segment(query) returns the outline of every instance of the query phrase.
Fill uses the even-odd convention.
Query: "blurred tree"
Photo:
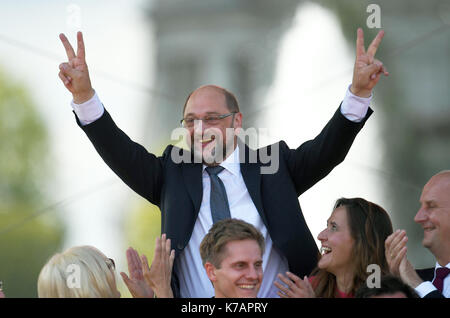
[[[146,255],[150,265],[154,255],[155,240],[161,233],[161,213],[158,207],[141,198],[139,198],[135,203],[135,207],[131,209],[125,220],[125,239],[128,245],[132,247],[138,251],[139,255]],[[118,288],[122,297],[131,297],[131,295],[126,287],[120,278]]]
[[[62,226],[59,220],[47,215],[34,218],[35,213],[45,200],[42,189],[42,182],[48,180],[48,169],[46,169],[46,158],[48,154],[47,136],[44,124],[37,114],[35,107],[25,88],[11,80],[11,77],[0,71],[0,222],[0,279],[4,284],[3,288],[7,297],[37,297],[37,280],[40,270],[48,259],[61,245],[63,234]]]

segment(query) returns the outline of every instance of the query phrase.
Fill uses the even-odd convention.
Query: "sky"
[[[12,80],[21,82],[28,88],[48,129],[52,148],[49,157],[54,173],[42,187],[51,199],[48,206],[55,202],[70,199],[62,208],[62,217],[68,225],[64,248],[76,245],[94,245],[124,267],[126,245],[122,238],[123,217],[137,196],[109,170],[75,122],[70,106],[71,96],[58,78],[58,65],[66,61],[65,52],[58,38],[59,33],[65,33],[73,44],[78,29],[84,32],[86,55],[93,86],[119,126],[134,140],[143,142],[144,130],[144,119],[150,96],[141,90],[133,88],[137,85],[151,87],[154,80],[154,47],[152,27],[143,9],[146,5],[142,0],[96,1],[21,0],[17,1],[2,1],[0,5],[0,64],[11,76]],[[345,42],[336,18],[328,11],[310,3],[299,10],[292,27],[282,39],[275,78],[266,98],[266,105],[278,105],[263,113],[261,119],[267,128],[267,134],[261,136],[261,144],[283,140],[292,148],[317,135],[336,110],[351,82],[354,53]],[[324,180],[299,198],[306,219],[314,238],[324,228],[335,200],[341,197],[362,197],[378,203],[389,210],[389,205],[378,190],[378,177],[371,171],[378,168],[381,162],[380,139],[376,116],[372,116],[357,139],[345,161]],[[376,112],[376,92],[372,105]],[[126,85],[117,82],[117,78],[126,81]]]

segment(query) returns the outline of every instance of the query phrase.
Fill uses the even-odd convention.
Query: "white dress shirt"
[[[415,288],[416,293],[422,298],[428,294],[438,289],[432,283],[436,277],[436,269],[441,267],[437,261],[436,263],[435,270],[433,279],[430,283],[430,281],[426,281],[422,283]],[[444,277],[442,295],[447,298],[450,298],[450,273],[445,279]],[[450,268],[450,263],[449,263],[444,267]]]
[[[288,269],[288,263],[285,257],[274,247],[270,236],[249,194],[240,170],[238,146],[233,153],[226,160],[220,164],[225,169],[218,174],[224,184],[229,202],[231,217],[241,219],[255,226],[262,234],[265,239],[266,247],[263,257],[263,281],[257,297],[278,297],[276,288],[273,284],[278,273],[285,273]],[[214,296],[214,289],[207,276],[200,257],[199,247],[202,240],[212,226],[212,222],[210,206],[210,179],[204,165],[202,174],[203,188],[203,196],[198,216],[190,239],[186,247],[176,260],[177,275],[179,279],[181,297],[187,297],[191,298],[202,297],[209,298]],[[353,95],[350,91],[349,86],[341,106],[341,113],[348,119],[355,122],[360,122],[366,115],[372,96],[368,98],[363,98]],[[86,125],[93,122],[102,116],[104,108],[96,92],[90,100],[82,104],[71,103],[74,110],[82,125]]]

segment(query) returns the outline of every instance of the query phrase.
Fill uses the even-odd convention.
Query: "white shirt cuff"
[[[350,90],[350,85],[349,85],[345,96],[343,101],[341,105],[341,113],[348,119],[354,122],[361,122],[365,117],[367,113],[373,94],[367,98],[360,97],[353,94]]]
[[[94,96],[89,100],[81,104],[75,104],[72,99],[71,105],[80,122],[83,126],[87,125],[95,121],[102,116],[104,112],[104,108],[96,92],[95,92]]]
[[[415,288],[416,293],[422,298],[428,294],[438,289],[429,281],[426,281],[422,283]]]

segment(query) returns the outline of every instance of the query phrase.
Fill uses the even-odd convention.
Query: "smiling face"
[[[224,254],[219,268],[215,267],[212,263],[208,262],[205,265],[206,272],[214,287],[216,298],[256,298],[261,284],[263,275],[262,262],[262,252],[257,242],[252,239],[244,239],[246,240],[231,241],[226,244],[224,250]]]
[[[424,187],[420,200],[421,206],[414,219],[418,223],[424,228],[424,237],[422,242],[425,247],[429,248],[439,262],[445,265],[450,261],[450,176],[450,172],[445,172],[432,177]]]
[[[224,160],[235,148],[236,138],[234,134],[227,133],[227,128],[234,132],[235,129],[242,127],[242,113],[235,113],[237,114],[216,121],[211,124],[206,123],[203,121],[196,121],[195,127],[187,127],[190,137],[187,141],[190,141],[190,146],[195,155],[201,156],[202,162],[207,165],[212,165],[217,164]],[[201,87],[194,91],[187,102],[184,112],[184,118],[199,119],[223,115],[231,113],[230,109],[227,106],[225,95],[222,89],[215,86],[210,85]]]
[[[353,267],[352,252],[354,244],[354,240],[351,235],[346,208],[342,206],[335,209],[327,221],[327,228],[320,233],[318,237],[322,244],[321,251],[322,255],[318,263],[318,267],[331,273],[337,277],[342,275],[346,275],[353,272]]]

